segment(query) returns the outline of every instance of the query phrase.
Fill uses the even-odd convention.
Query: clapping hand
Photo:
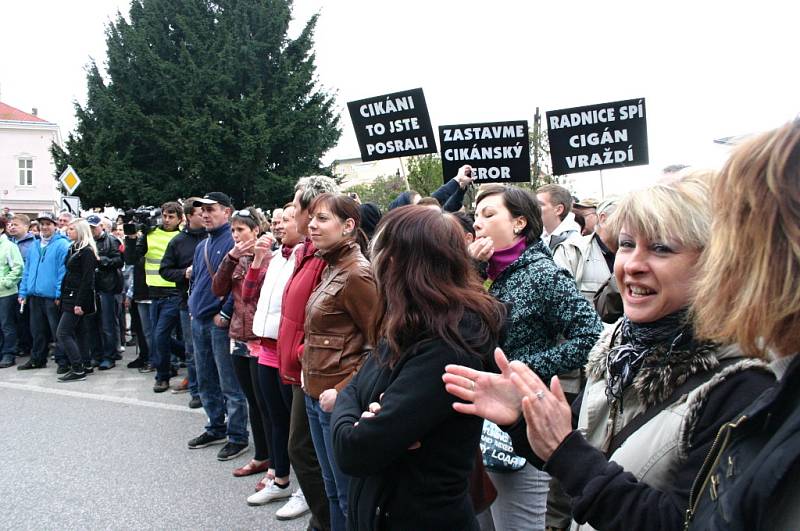
[[[453,408],[458,412],[482,417],[499,425],[509,425],[514,423],[520,418],[522,396],[510,378],[513,373],[512,364],[519,364],[528,369],[519,362],[509,363],[502,350],[497,348],[494,354],[496,363],[500,370],[500,374],[481,371],[458,365],[447,365],[443,377],[446,391],[466,402],[453,402]]]

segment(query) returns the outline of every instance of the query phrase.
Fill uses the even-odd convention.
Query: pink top
[[[259,338],[261,339],[248,342],[248,347],[250,350],[251,355],[258,357],[258,364],[267,366],[278,369],[279,365],[277,350],[277,342],[268,338]]]

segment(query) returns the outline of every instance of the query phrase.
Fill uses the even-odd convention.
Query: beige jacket
[[[596,240],[596,234],[581,236],[576,234],[571,236],[565,241],[558,245],[553,253],[553,259],[559,266],[568,270],[572,275],[581,294],[592,303],[595,294],[610,277],[612,273],[609,269],[599,244]]]

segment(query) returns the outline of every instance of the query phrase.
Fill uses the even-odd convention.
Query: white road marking
[[[59,389],[7,382],[0,382],[0,388],[4,388],[25,391],[35,392],[55,395],[76,398],[80,398],[144,407],[172,411],[186,412],[205,415],[203,408],[191,409],[185,406],[146,401],[133,398],[119,397]]]

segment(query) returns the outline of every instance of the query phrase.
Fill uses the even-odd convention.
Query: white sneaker
[[[303,493],[301,489],[297,489],[291,496],[290,500],[275,513],[278,520],[289,520],[297,518],[305,514],[310,510]]]
[[[273,481],[269,481],[264,489],[249,496],[247,500],[248,505],[255,506],[263,505],[276,500],[288,498],[293,495],[288,487],[284,488],[278,487]]]

